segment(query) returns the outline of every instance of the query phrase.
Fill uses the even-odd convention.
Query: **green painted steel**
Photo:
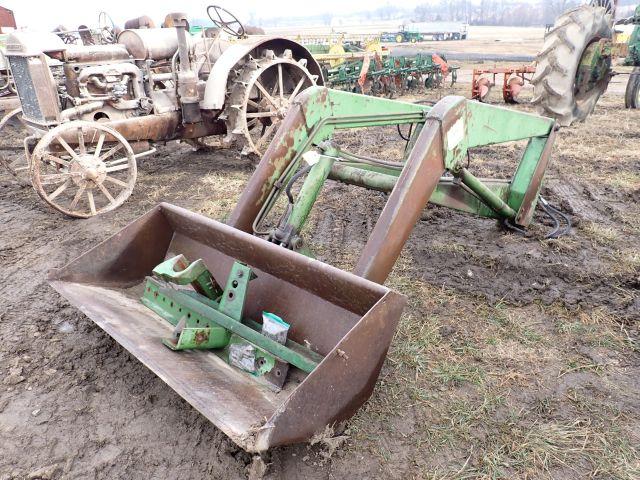
[[[264,189],[270,192],[254,224],[254,230],[259,231],[259,223],[274,206],[281,189],[274,185],[286,185],[300,167],[303,154],[314,147],[331,141],[336,130],[386,125],[414,124],[414,131],[407,145],[406,158],[427,118],[438,120],[446,111],[455,111],[452,124],[443,128],[445,166],[449,173],[461,180],[469,191],[464,190],[445,179],[442,186],[437,188],[430,200],[434,203],[491,218],[503,218],[513,221],[523,209],[530,216],[538,197],[538,192],[531,198],[525,200],[525,194],[536,179],[537,170],[548,139],[555,124],[554,120],[509,109],[466,100],[462,97],[449,98],[434,108],[315,87],[309,90],[304,113],[305,123],[280,140],[286,149],[285,159],[277,164],[275,172]],[[369,162],[360,162],[352,156],[346,157],[340,153],[329,155],[320,148],[320,160],[309,173],[293,206],[287,224],[278,226],[283,230],[290,225],[298,233],[302,230],[324,181],[328,178],[380,191],[391,191],[402,169]],[[529,139],[512,183],[495,182],[478,179],[465,168],[469,161],[468,149]]]
[[[468,139],[466,143],[469,148],[529,139],[533,137],[547,137],[556,122],[552,119],[503,107],[490,105],[479,102],[466,100],[466,107],[468,119],[465,130]]]
[[[397,93],[418,88],[430,89],[440,87],[445,80],[445,76],[440,65],[433,60],[432,54],[418,54],[414,56],[389,56],[384,58],[376,57],[370,60],[365,76],[366,80],[361,86],[365,60],[360,59],[346,62],[332,68],[324,67],[323,72],[326,85],[332,88],[367,94],[392,96]],[[457,71],[460,66],[448,65],[447,69],[451,76],[451,86],[457,81]]]
[[[529,188],[539,164],[543,152],[548,142],[548,137],[535,137],[530,140],[518,166],[515,174],[512,179],[507,202],[513,209],[518,210],[522,209],[525,194]],[[533,200],[537,203],[539,188],[535,200]]]
[[[396,184],[400,171],[395,175],[391,175],[353,166],[341,163],[332,164],[329,178],[337,181],[362,187],[373,190],[384,192],[391,192]]]
[[[491,218],[500,219],[505,217],[501,213],[497,212],[489,206],[479,197],[471,191],[460,188],[448,178],[443,178],[429,199],[429,203],[476,215],[487,218]],[[507,181],[498,181],[487,179],[481,179],[483,185],[504,202],[508,199],[510,183]]]
[[[587,47],[580,60],[577,71],[575,81],[575,88],[576,94],[584,93],[590,91],[609,76],[611,71],[612,55],[612,50],[613,46],[610,38],[606,38],[592,43]]]
[[[319,156],[318,160],[311,168],[298,194],[297,199],[293,207],[289,218],[288,223],[293,226],[296,232],[299,232],[304,225],[318,196],[335,160],[331,155],[338,153],[331,149],[327,149],[324,155]]]
[[[628,53],[623,63],[628,66],[640,66],[640,4],[635,9],[633,17],[630,19],[630,23],[634,24],[635,26],[630,36],[628,43]]]
[[[222,291],[213,278],[201,259],[191,263],[182,255],[177,256],[169,259],[155,267],[152,273],[156,276],[166,281],[180,285],[186,285],[191,284],[209,298],[214,299],[218,298],[222,293]]]
[[[480,198],[471,193],[456,187],[451,178],[443,178],[430,198],[429,203],[489,218],[502,218],[502,216],[493,209],[485,204]],[[397,181],[399,171],[394,175],[375,172],[341,163],[335,163],[330,172],[329,179],[366,188],[372,190],[388,193],[392,191]],[[512,183],[506,180],[498,181],[488,179],[481,182],[505,203],[509,203],[509,197]],[[455,200],[451,194],[454,188],[456,189]]]
[[[148,276],[141,302],[176,327],[173,338],[163,339],[163,343],[173,350],[200,349],[219,349],[228,347],[233,334],[254,345],[260,357],[265,359],[257,373],[261,374],[268,371],[265,365],[275,365],[275,357],[291,364],[308,373],[312,371],[322,359],[318,354],[289,340],[282,345],[260,333],[261,325],[249,319],[243,319],[243,309],[250,281],[256,277],[251,268],[240,262],[234,262],[228,277],[224,293],[215,300],[195,291],[170,287],[171,283],[181,285],[194,284],[195,280],[205,273],[212,276],[200,258],[189,264],[181,254],[158,265],[153,271],[161,280]],[[177,264],[182,269],[176,272],[174,269]]]
[[[228,343],[231,334],[223,327],[216,325],[211,325],[208,319],[186,308],[163,293],[163,285],[156,279],[148,277],[146,282],[145,289],[141,302],[172,325],[177,327],[182,322],[180,335],[176,338],[163,339],[163,343],[170,348],[176,350],[195,348],[224,348]],[[198,330],[207,329],[207,331],[198,334]],[[218,304],[214,303],[217,309]]]
[[[256,278],[249,266],[236,261],[233,265],[228,278],[224,292],[220,300],[219,309],[221,313],[230,317],[237,321],[241,321],[242,319],[245,301],[250,280]]]
[[[182,328],[179,332],[178,338],[162,338],[163,344],[174,351],[198,349],[205,350],[222,348],[228,345],[229,339],[229,333],[218,328],[206,327],[201,328]]]
[[[490,189],[481,181],[470,173],[465,167],[460,170],[460,180],[468,187],[493,210],[503,218],[514,219],[517,213],[503,200]]]
[[[160,293],[176,303],[184,307],[204,319],[233,333],[254,344],[268,352],[308,373],[312,372],[318,363],[313,356],[296,351],[269,338],[256,331],[252,328],[228,316],[191,296],[184,293],[178,290],[165,288],[160,288]]]

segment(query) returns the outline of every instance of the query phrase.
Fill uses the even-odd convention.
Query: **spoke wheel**
[[[14,80],[12,76],[8,61],[6,57],[2,51],[0,51],[0,65],[2,66],[2,70],[0,70],[0,96],[4,96],[10,94],[16,94],[17,92]]]
[[[11,160],[0,154],[0,163],[16,180],[21,186],[30,186],[29,173],[30,169],[29,164],[29,156],[27,151],[25,151],[25,155],[18,155],[13,159]],[[18,108],[6,114],[0,121],[0,133],[11,125],[13,119],[17,118],[21,119],[22,109]]]
[[[241,80],[235,83],[229,100],[231,111],[228,116],[228,130],[232,135],[240,138],[244,143],[243,154],[251,154],[262,155],[270,143],[296,96],[305,89],[315,84],[315,80],[303,64],[285,56],[266,58],[250,61],[240,75]]]
[[[87,218],[113,210],[122,204],[131,194],[135,184],[137,171],[135,155],[126,139],[112,128],[95,122],[73,121],[59,126],[48,132],[38,143],[33,152],[31,162],[31,173],[33,187],[44,201],[57,210],[69,216],[79,218]]]

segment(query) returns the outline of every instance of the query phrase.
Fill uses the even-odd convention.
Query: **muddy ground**
[[[640,355],[638,351],[640,295],[640,113],[623,110],[622,96],[608,93],[587,123],[561,130],[543,190],[544,197],[571,215],[574,225],[570,235],[558,240],[543,239],[551,224],[540,212],[527,238],[501,228],[495,222],[436,207],[427,207],[387,284],[409,296],[409,306],[405,311],[374,394],[342,432],[320,438],[315,444],[273,449],[263,457],[267,479],[480,478],[640,479]],[[91,220],[70,220],[50,211],[30,188],[22,188],[0,171],[0,479],[169,478],[244,478],[261,470],[261,463],[238,448],[153,374],[48,286],[44,276],[109,236],[159,201],[168,201],[224,221],[252,171],[254,163],[224,149],[211,153],[192,152],[186,145],[171,144],[141,162],[134,196],[119,210]],[[341,185],[327,185],[305,235],[317,257],[346,268],[354,262],[385,201],[384,195]],[[341,141],[354,152],[392,153],[398,137],[393,131],[382,129],[343,135]],[[515,146],[472,152],[472,172],[503,175],[514,167]],[[2,148],[19,144],[18,134],[2,137]],[[470,86],[462,84],[456,92],[465,94]]]

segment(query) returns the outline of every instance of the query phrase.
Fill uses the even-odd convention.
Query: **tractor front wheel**
[[[135,155],[127,140],[115,130],[98,122],[73,121],[68,123],[64,123],[45,134],[35,147],[31,159],[31,173],[33,187],[42,199],[52,207],[66,215],[77,218],[86,218],[110,211],[118,207],[131,195],[136,181],[137,171]]]
[[[632,73],[629,78],[626,89],[625,100],[625,107],[632,109],[640,109],[640,67],[635,67]]]

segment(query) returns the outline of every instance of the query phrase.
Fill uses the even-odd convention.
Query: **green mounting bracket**
[[[222,290],[206,267],[200,258],[190,264],[184,255],[178,255],[163,262],[154,268],[152,272],[154,275],[168,282],[180,285],[186,285],[191,284],[195,290],[211,299],[216,299],[222,294]]]
[[[148,277],[141,302],[175,327],[173,337],[163,339],[163,343],[173,350],[200,349],[225,349],[223,357],[228,361],[229,344],[242,342],[254,347],[257,368],[252,373],[257,376],[270,375],[274,377],[270,382],[278,385],[290,364],[309,374],[322,360],[322,356],[301,345],[289,340],[283,345],[262,334],[260,324],[250,319],[242,318],[249,282],[256,277],[250,267],[239,262],[233,264],[224,291],[215,300],[196,291],[176,288],[175,284],[182,285],[193,284],[193,278],[198,278],[206,272],[211,277],[202,260],[198,260],[189,265],[182,264],[182,270],[191,273],[178,276],[177,282],[171,282],[176,276],[172,266],[177,262],[175,257],[153,269],[160,278]],[[192,264],[201,265],[188,271]]]

